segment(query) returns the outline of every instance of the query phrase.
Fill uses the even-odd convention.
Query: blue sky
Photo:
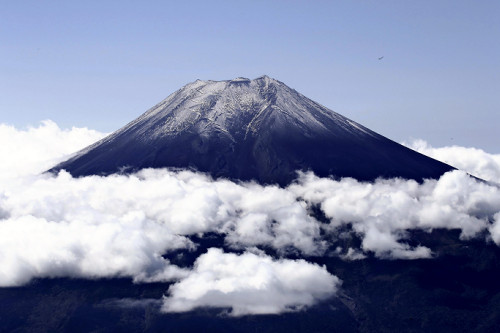
[[[85,126],[102,131],[112,131],[130,121],[183,85],[196,79],[229,79],[240,76],[252,78],[265,74],[280,80],[316,101],[396,141],[422,138],[436,146],[452,145],[473,146],[500,154],[498,135],[500,119],[500,5],[498,1],[189,1],[20,1],[0,2],[0,121],[21,127],[38,124],[41,119],[52,119],[62,127]]]

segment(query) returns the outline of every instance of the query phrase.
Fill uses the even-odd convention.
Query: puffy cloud
[[[495,213],[500,211],[500,191],[498,187],[477,181],[461,171],[456,170],[445,174],[438,180],[427,180],[422,185],[414,181],[401,179],[379,180],[372,183],[362,182],[349,178],[338,181],[326,178],[320,178],[311,173],[302,173],[297,183],[287,189],[311,204],[319,204],[330,221],[328,228],[333,230],[344,225],[352,225],[353,230],[362,237],[362,250],[374,252],[378,257],[407,259],[431,257],[431,250],[423,247],[412,248],[403,241],[407,230],[431,230],[436,228],[459,229],[463,239],[471,238],[486,230]]]
[[[451,165],[482,179],[495,182],[500,184],[500,154],[490,154],[480,149],[474,148],[469,148],[457,146],[452,146],[436,148],[433,147],[423,140],[418,139],[407,143],[403,143],[404,145],[426,155]]]
[[[136,282],[168,281],[184,276],[186,272],[165,260],[161,255],[171,249],[190,247],[189,241],[182,237],[166,232],[161,225],[145,218],[143,212],[134,212],[125,215],[118,219],[109,219],[104,216],[102,221],[81,218],[69,221],[53,221],[27,214],[9,218],[0,222],[0,286],[20,285],[39,277],[83,277],[92,278],[121,276],[134,278]]]
[[[230,307],[235,315],[247,313],[276,313],[310,305],[320,299],[312,285],[302,290],[303,282],[310,278],[307,274],[291,287],[289,278],[282,275],[286,267],[318,274],[318,285],[326,291],[329,280],[335,287],[338,281],[321,267],[302,261],[274,260],[262,254],[250,254],[248,248],[273,249],[284,258],[292,251],[296,255],[312,256],[328,253],[346,260],[361,260],[372,254],[379,258],[402,259],[431,258],[433,249],[422,246],[413,246],[407,239],[410,230],[459,229],[463,240],[489,232],[492,240],[500,245],[500,189],[496,186],[475,180],[462,171],[449,172],[437,180],[428,180],[422,183],[399,179],[379,180],[369,183],[347,178],[339,180],[317,177],[311,173],[300,173],[295,183],[285,188],[212,179],[205,175],[189,171],[174,172],[164,169],[147,169],[131,175],[94,176],[75,179],[64,171],[56,175],[40,174],[73,150],[84,146],[103,135],[86,129],[63,130],[49,121],[39,127],[22,131],[0,124],[1,153],[8,157],[0,177],[0,282],[2,286],[21,285],[34,278],[63,276],[92,278],[126,276],[137,282],[178,281],[165,301],[165,310],[182,311],[200,306]],[[190,251],[196,246],[189,237],[206,233],[217,233],[223,238],[227,248],[248,251],[239,256],[214,249],[198,258],[193,269],[176,267],[162,256],[172,251]],[[255,279],[266,281],[259,290],[252,278],[246,279],[227,269],[231,264],[245,272],[248,267],[255,268]],[[189,285],[198,280],[209,281],[195,296]],[[360,247],[351,242],[344,248],[340,239],[347,236],[359,237]],[[487,165],[483,170],[495,171],[493,164],[476,162],[476,166]],[[276,296],[275,302],[264,298],[265,293]],[[234,288],[226,292],[219,280]],[[326,220],[315,213],[318,209],[323,213]],[[239,306],[236,300],[249,299]]]
[[[293,194],[277,187],[265,187],[253,184],[243,185],[227,181],[215,181],[204,175],[186,171],[176,173],[163,169],[146,169],[132,175],[114,175],[106,177],[97,176],[77,178],[73,178],[64,170],[56,176],[44,175],[10,187],[9,193],[0,198],[0,207],[12,217],[30,215],[58,222],[83,220],[92,221],[118,220],[126,215],[139,212],[148,218],[162,225],[171,233],[179,235],[189,235],[210,232],[218,232],[229,235],[228,242],[234,245],[267,245],[279,249],[290,246],[309,254],[315,253],[321,243],[315,241],[319,236],[320,230],[317,221],[307,214],[307,208],[305,203],[297,201]]]
[[[66,275],[89,277],[118,276],[131,276],[140,281],[168,280],[171,272],[163,273],[170,266],[161,256],[171,250],[181,248],[188,249],[194,246],[185,236],[209,232],[216,232],[227,236],[227,243],[238,248],[255,245],[267,245],[284,252],[289,246],[308,254],[316,253],[321,245],[318,222],[308,215],[305,204],[297,202],[294,196],[283,189],[253,185],[245,186],[226,181],[213,181],[209,177],[191,172],[176,173],[166,170],[156,170],[148,169],[132,175],[97,176],[74,178],[63,170],[56,176],[48,174],[28,178],[11,186],[0,195],[0,209],[3,213],[0,223],[0,264],[0,274],[3,285],[15,285],[27,282],[33,277]],[[255,215],[263,221],[252,224]]]
[[[192,270],[188,276],[170,287],[168,296],[164,298],[163,311],[170,312],[184,312],[199,307],[231,308],[231,314],[236,316],[250,314],[275,314],[300,309],[332,296],[336,291],[340,283],[339,279],[328,272],[324,267],[301,260],[275,260],[268,256],[246,252],[240,255],[229,253],[225,253],[219,249],[211,248],[197,259]]]
[[[106,134],[85,128],[60,129],[53,121],[47,120],[41,123],[38,127],[29,127],[25,130],[20,130],[12,126],[0,123],[0,156],[2,156],[2,163],[0,163],[0,180],[8,180],[8,178],[37,174],[46,170],[68,157],[68,155],[73,153],[87,146],[101,138]]]
[[[298,199],[293,193],[276,186],[262,186],[251,183],[239,185],[225,181],[212,182],[219,190],[220,197],[230,209],[232,215],[237,217],[226,224],[224,229],[227,234],[227,242],[237,247],[259,245],[268,245],[278,250],[293,247],[307,254],[319,254],[325,246],[325,242],[320,240],[320,227],[318,222],[308,214],[307,203]]]
[[[74,242],[79,245],[76,235],[91,232],[97,234],[104,229],[102,243],[83,246],[86,250],[101,246],[103,252],[108,241],[113,245],[119,244],[120,237],[134,237],[130,247],[138,246],[130,256],[158,256],[172,249],[187,248],[194,246],[183,236],[213,232],[224,235],[227,245],[239,249],[254,246],[267,246],[285,254],[291,249],[309,255],[323,253],[327,243],[321,234],[332,235],[340,226],[349,225],[362,240],[361,248],[346,255],[347,260],[360,250],[373,253],[380,258],[418,258],[431,256],[431,250],[423,247],[412,248],[404,242],[405,231],[414,229],[431,230],[435,228],[460,229],[464,239],[472,237],[489,228],[494,215],[500,211],[500,190],[496,187],[477,181],[460,171],[449,172],[438,180],[430,180],[420,184],[400,179],[384,180],[367,183],[348,178],[337,181],[326,178],[319,178],[310,173],[301,174],[297,183],[285,188],[252,184],[238,184],[223,180],[215,181],[206,176],[187,171],[177,173],[162,169],[148,169],[132,175],[96,176],[75,179],[63,171],[58,176],[44,175],[11,186],[0,197],[0,208],[3,218],[0,228],[1,234],[10,235],[3,247],[12,246],[11,253],[19,256],[27,250],[22,247],[24,232],[39,232],[41,236],[32,240],[32,247],[54,237],[75,234]],[[318,204],[329,220],[328,224],[321,224],[311,215],[311,208]],[[30,231],[38,225],[29,219],[36,219],[40,225],[56,225],[42,228],[49,231]],[[82,275],[99,274],[92,270],[79,268]],[[117,268],[105,274],[121,274],[123,268]],[[73,271],[75,263],[61,261]],[[154,240],[155,233],[160,233],[164,238]],[[41,271],[34,270],[34,276],[46,274]],[[63,248],[56,248],[54,252],[66,253]],[[77,262],[86,256],[72,256]],[[36,264],[30,260],[19,257],[23,262]],[[73,242],[59,242],[71,247]],[[49,243],[59,243],[53,238]],[[94,258],[105,258],[100,254]],[[134,270],[135,277],[140,270]],[[110,230],[115,230],[116,237]]]

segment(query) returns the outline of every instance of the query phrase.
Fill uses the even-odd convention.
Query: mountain
[[[64,169],[76,176],[130,172],[149,167],[156,168],[165,167],[190,168],[209,173],[213,176],[241,180],[255,180],[261,183],[275,183],[286,185],[295,178],[297,170],[311,170],[320,176],[353,177],[359,180],[373,180],[379,177],[401,177],[420,181],[425,178],[437,178],[452,167],[427,157],[394,142],[343,116],[311,100],[279,81],[266,76],[255,79],[239,78],[223,81],[206,81],[198,80],[183,87],[130,123],[102,140],[82,150],[73,157],[49,170],[53,172]]]
[[[432,249],[432,258],[408,259],[380,259],[367,249],[365,259],[351,260],[339,255],[339,250],[361,248],[365,238],[351,223],[333,228],[321,207],[311,205],[306,213],[323,225],[325,253],[306,255],[292,249],[282,253],[264,243],[252,248],[278,260],[302,260],[319,265],[343,282],[337,294],[314,305],[279,314],[231,316],[226,308],[201,306],[189,312],[167,313],[161,311],[162,300],[176,281],[140,283],[120,275],[103,278],[79,278],[68,271],[68,276],[43,275],[23,286],[0,287],[0,332],[316,332],[497,332],[500,325],[500,249],[487,234],[469,239],[462,236],[460,229],[440,228],[397,230],[409,248],[421,246]],[[252,80],[242,78],[226,81],[196,81],[185,86],[126,126],[50,170],[66,169],[76,176],[134,171],[146,167],[171,167],[194,168],[217,177],[286,184],[294,179],[296,170],[312,170],[320,176],[349,176],[364,180],[396,176],[418,180],[437,177],[453,168],[402,146],[312,101],[278,81],[265,76]],[[152,253],[183,269],[194,271],[198,259],[211,248],[220,249],[227,253],[239,252],[227,240],[227,228],[214,231],[182,234],[196,246],[188,249],[169,250],[164,253]],[[134,242],[135,234],[142,231],[133,218],[134,232],[117,235],[111,221],[102,219],[112,236],[111,242]],[[464,206],[462,198],[451,195],[458,184],[450,183],[439,191]],[[57,200],[34,201],[33,206],[45,205],[58,214]],[[434,207],[443,206],[443,213],[438,216],[448,222],[450,206],[437,200]],[[491,205],[479,200],[471,209],[478,212],[492,210]],[[63,255],[85,259],[77,246]],[[196,202],[192,202],[192,208],[188,205],[179,208],[198,210]],[[54,270],[61,270],[59,261],[54,257]],[[269,215],[269,229],[278,223]],[[105,201],[106,196],[97,196],[92,201]],[[476,221],[480,224],[486,217],[481,213]],[[202,297],[218,297],[216,291]],[[103,237],[98,233],[81,238]],[[35,257],[45,255],[41,253],[32,252]],[[462,211],[458,219],[466,218]],[[60,222],[50,220],[52,226]],[[90,200],[86,195],[81,201]],[[346,204],[346,211],[353,208]]]

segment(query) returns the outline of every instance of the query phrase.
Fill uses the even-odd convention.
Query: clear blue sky
[[[500,1],[383,1],[54,1],[0,1],[0,121],[18,126],[35,125],[42,119],[52,119],[62,126],[85,126],[102,131],[116,130],[185,84],[196,79],[229,79],[240,76],[252,78],[265,74],[280,80],[316,101],[396,141],[421,137],[436,146],[455,144],[482,148],[492,153],[500,153]]]

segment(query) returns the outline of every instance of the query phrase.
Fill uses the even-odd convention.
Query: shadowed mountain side
[[[93,145],[82,150],[72,158],[52,168],[51,173],[65,168],[75,177],[95,174],[104,175],[120,172],[130,172],[149,167],[157,168],[166,167],[191,168],[214,176],[238,180],[255,180],[261,183],[286,185],[296,178],[296,170],[313,170],[318,176],[353,177],[359,180],[373,180],[378,177],[401,177],[420,181],[425,178],[436,178],[453,168],[400,145],[314,102],[279,81],[264,76],[253,80],[239,78],[227,81],[196,81],[185,86],[129,124]]]

